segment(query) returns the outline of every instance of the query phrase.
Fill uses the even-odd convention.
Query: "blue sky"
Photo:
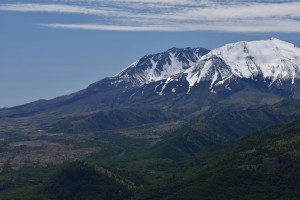
[[[272,1],[226,0],[220,1],[192,0],[74,0],[0,0],[0,95],[0,107],[14,106],[40,99],[47,99],[77,91],[102,78],[112,76],[145,54],[160,52],[173,47],[205,47],[211,49],[221,46],[227,43],[242,40],[259,40],[274,37],[291,42],[300,48],[300,1]]]

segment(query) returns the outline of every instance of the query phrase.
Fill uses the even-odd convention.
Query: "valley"
[[[11,130],[19,133],[14,135],[2,132],[1,149],[1,166],[0,182],[3,199],[14,199],[24,193],[28,194],[23,199],[42,198],[46,199],[51,198],[41,192],[48,184],[48,180],[53,178],[55,173],[68,163],[78,160],[113,171],[118,176],[122,176],[134,183],[138,188],[130,192],[127,198],[140,199],[176,199],[179,195],[183,198],[197,199],[197,195],[209,196],[211,200],[221,197],[216,194],[222,194],[237,199],[241,191],[238,187],[231,195],[220,189],[216,189],[217,193],[212,195],[209,189],[215,187],[219,188],[219,183],[207,178],[216,174],[221,175],[220,179],[233,180],[237,178],[235,174],[241,169],[239,177],[249,176],[246,173],[253,173],[258,178],[250,179],[247,184],[251,184],[257,181],[267,181],[269,178],[260,175],[257,170],[271,170],[265,172],[267,177],[285,170],[285,164],[275,164],[285,162],[294,163],[290,167],[295,170],[298,152],[297,145],[298,121],[284,123],[290,120],[299,118],[300,100],[285,100],[276,104],[255,109],[249,109],[241,111],[224,111],[212,114],[208,117],[201,117],[185,123],[179,121],[145,125],[123,129],[78,133],[49,133],[45,130],[39,130],[33,127],[24,129],[24,123],[19,127],[11,125]],[[266,188],[261,188],[262,195],[269,194],[268,190],[278,190],[271,183],[267,183]],[[287,190],[282,194],[285,198],[289,193],[297,196],[289,196],[292,200],[300,196],[292,191]],[[277,160],[270,168],[263,162],[269,159]],[[283,161],[290,152],[294,160]],[[215,186],[202,185],[205,180],[210,180],[209,184],[218,184]],[[274,138],[267,134],[278,134],[284,134]],[[233,183],[229,182],[224,184],[224,188],[231,184],[235,187]],[[226,129],[226,124],[231,124],[231,129]],[[273,125],[275,126],[265,130],[256,132]],[[296,189],[297,185],[291,185],[290,188]],[[273,138],[270,141],[260,137]],[[86,195],[87,199],[91,193],[87,191]],[[276,148],[276,151],[264,150]],[[217,173],[213,170],[219,170],[223,173]],[[284,135],[287,130],[290,135]],[[284,125],[275,125],[282,122]],[[65,170],[71,169],[69,165]],[[225,165],[217,162],[228,163]],[[277,169],[272,169],[274,164]],[[5,122],[9,125],[9,119]],[[241,180],[236,181],[244,184]],[[225,167],[219,169],[220,165]],[[27,131],[22,133],[22,129]],[[250,194],[249,198],[254,198]]]

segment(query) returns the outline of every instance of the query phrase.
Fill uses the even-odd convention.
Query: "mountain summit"
[[[176,74],[184,72],[187,69],[196,64],[201,57],[209,52],[209,50],[202,48],[176,48],[174,47],[165,52],[154,54],[145,55],[140,59],[131,64],[131,65],[116,75],[115,78],[119,79],[123,82],[129,82],[133,84],[133,86],[139,86],[153,82],[161,80],[166,79]]]
[[[188,75],[187,79],[192,87],[195,83],[199,83],[203,79],[208,79],[212,80],[212,86],[222,84],[232,77],[256,79],[260,77],[270,81],[270,85],[275,84],[273,83],[281,84],[281,81],[290,80],[293,85],[295,80],[300,78],[300,49],[289,43],[273,38],[269,40],[256,41],[250,42],[239,42],[226,45],[220,48],[215,49],[206,55],[200,58],[196,66],[186,72]]]

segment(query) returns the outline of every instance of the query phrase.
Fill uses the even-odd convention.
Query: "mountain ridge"
[[[114,78],[120,77],[122,81],[127,82],[131,82],[135,86],[139,86],[153,82],[158,81],[183,72],[189,68],[197,62],[199,58],[208,53],[209,50],[202,48],[192,48],[188,47],[184,48],[177,48],[173,47],[161,53],[151,54],[146,55],[139,59],[117,74]]]

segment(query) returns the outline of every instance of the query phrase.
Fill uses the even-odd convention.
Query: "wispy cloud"
[[[76,6],[60,4],[4,4],[0,5],[0,10],[5,11],[9,11],[30,12],[44,12],[63,13],[84,14],[91,15],[104,16],[108,16],[112,14],[113,13],[117,13],[117,9],[107,8],[102,9],[100,8],[96,8],[96,9],[85,7],[80,6]]]
[[[0,11],[31,12],[42,12],[61,13],[90,15],[95,17],[95,21],[85,24],[70,24],[63,23],[41,24],[44,26],[55,28],[94,30],[131,31],[199,31],[205,30],[233,32],[300,32],[300,2],[294,1],[263,1],[228,1],[164,0],[112,0],[108,1],[100,0],[54,0],[55,4],[43,3],[30,3],[0,4]]]
[[[200,31],[205,31],[210,30],[210,31],[233,32],[255,32],[259,33],[272,32],[278,32],[287,33],[296,32],[300,32],[300,23],[288,20],[282,21],[273,20],[271,21],[260,21],[260,22],[248,20],[247,22],[229,22],[222,24],[212,22],[208,23],[204,23],[200,25],[192,25],[188,24],[176,25],[158,25],[140,26],[142,25],[137,26],[125,25],[127,26],[119,25],[111,25],[89,24],[41,24],[41,25],[52,28],[76,29],[81,30],[116,31],[150,31],[173,32]],[[269,26],[264,25],[268,22]],[[247,25],[244,24],[247,23]]]

